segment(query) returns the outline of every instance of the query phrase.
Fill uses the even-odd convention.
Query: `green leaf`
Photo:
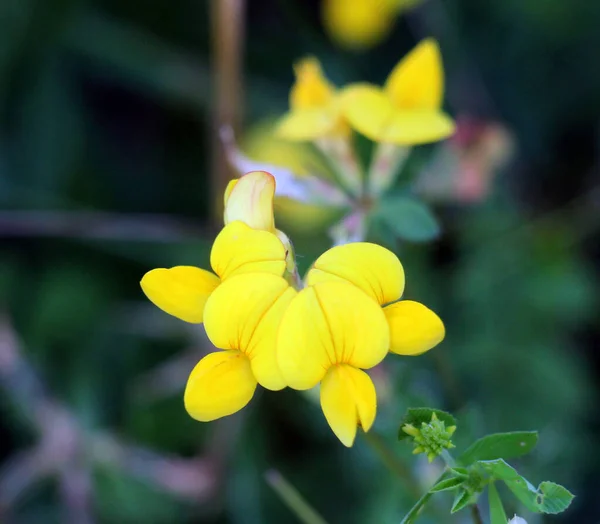
[[[566,488],[557,484],[548,481],[542,482],[536,489],[528,480],[523,477],[513,468],[501,459],[490,461],[479,461],[475,464],[493,479],[502,480],[511,491],[525,506],[529,510],[536,513],[559,513],[567,509],[574,497]]]
[[[435,493],[439,492],[452,490],[457,488],[461,486],[465,482],[466,478],[462,477],[452,477],[447,479],[442,480],[433,486],[430,490],[431,493]]]
[[[463,453],[458,458],[458,462],[466,466],[480,460],[492,460],[502,458],[506,459],[513,458],[529,453],[536,446],[538,439],[538,433],[534,431],[528,432],[521,432],[499,433],[488,435],[476,441]]]
[[[466,478],[469,477],[469,472],[467,468],[459,467],[454,467],[456,468],[451,468],[450,471],[454,476]]]
[[[464,489],[460,489],[455,496],[453,504],[451,509],[451,513],[453,514],[463,509],[472,502],[472,494]]]
[[[429,207],[420,201],[406,196],[399,197],[390,197],[382,199],[374,211],[373,214],[384,222],[394,233],[398,237],[405,240],[417,242],[423,242],[435,239],[440,233],[440,227],[437,220]]]
[[[403,431],[402,428],[405,424],[411,424],[416,427],[420,428],[423,422],[428,423],[430,422],[434,413],[440,421],[443,421],[447,427],[456,425],[456,419],[451,414],[441,410],[427,407],[422,407],[418,408],[408,408],[407,411],[401,421],[398,438],[401,440],[411,437]]]
[[[490,483],[488,489],[488,497],[490,509],[490,518],[491,524],[506,524],[508,520],[501,500],[496,487],[494,483]]]

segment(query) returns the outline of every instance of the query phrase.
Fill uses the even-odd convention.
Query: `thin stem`
[[[297,516],[299,520],[305,524],[328,524],[309,504],[296,489],[293,485],[288,482],[277,470],[270,470],[265,473],[265,480],[278,495],[284,504]]]
[[[403,482],[408,490],[415,496],[419,497],[418,481],[414,476],[412,472],[398,457],[388,446],[382,436],[372,430],[364,435],[364,439],[385,466]]]
[[[400,524],[409,524],[413,522],[417,517],[422,509],[427,503],[433,494],[429,490],[422,495],[405,516],[402,520]],[[440,477],[435,481],[433,485],[434,485],[443,480],[447,473],[445,470]]]
[[[475,504],[471,505],[471,514],[474,524],[484,524],[484,523],[478,506],[476,502]]]
[[[226,125],[230,126],[234,132],[238,131],[241,122],[243,81],[242,68],[244,33],[245,0],[212,0],[211,4],[212,24],[214,31],[212,38],[212,43],[214,90],[215,107],[213,115],[213,164],[211,172],[212,190],[213,219],[220,221],[223,210],[223,192],[230,177],[229,164],[220,142],[219,131]]]

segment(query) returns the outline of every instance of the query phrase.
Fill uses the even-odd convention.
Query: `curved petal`
[[[305,109],[298,109],[288,113],[281,118],[276,132],[278,136],[287,140],[296,141],[310,141],[330,134],[336,131],[338,126],[339,116],[333,105],[324,107]]]
[[[387,94],[398,109],[436,110],[441,107],[443,95],[444,78],[442,61],[439,47],[436,41],[430,38],[422,41],[394,67],[387,80],[384,88]]]
[[[389,121],[390,115],[394,113],[395,109],[389,97],[378,87],[367,84],[357,84],[346,87],[340,94],[342,111],[344,116],[350,124],[352,128],[374,141],[382,141],[382,136]]]
[[[234,276],[221,284],[208,300],[205,309],[205,329],[210,340],[218,348],[229,350],[239,350],[250,358],[253,373],[260,384],[268,389],[276,390],[282,389],[286,385],[278,368],[275,354],[277,333],[283,313],[297,292],[281,277],[265,273],[253,273]]]
[[[158,307],[167,313],[187,322],[194,323],[201,323],[203,319],[203,314],[205,303],[211,293],[220,283],[219,278],[211,272],[191,266],[177,266],[169,269],[159,268],[147,272],[142,279],[140,284],[145,295]]]
[[[253,396],[257,383],[252,373],[249,359],[241,353],[236,351],[219,351],[210,354],[203,358],[194,368],[189,377],[184,396],[185,407],[192,418],[204,422],[208,422],[234,413],[246,406]]]
[[[275,177],[265,171],[252,171],[240,177],[235,185],[230,182],[225,193],[224,225],[238,220],[243,222],[254,229],[275,232],[275,227],[273,209],[273,203],[275,192]]]
[[[234,188],[237,184],[240,178],[236,178],[229,181],[224,192],[224,206],[226,206],[230,196]]]
[[[301,390],[313,387],[320,381],[331,366],[344,363],[361,368],[371,368],[383,360],[389,348],[389,329],[381,308],[368,296],[355,286],[343,281],[328,281],[305,288],[294,297],[283,315],[279,330],[277,342],[277,360],[284,379],[290,387]]]
[[[455,130],[455,123],[449,116],[440,111],[402,111],[393,113],[386,125],[381,134],[381,141],[401,145],[418,145],[438,141],[447,138],[453,134]]]
[[[346,447],[352,447],[359,424],[366,433],[375,421],[376,411],[376,393],[374,385],[369,376],[364,372],[351,366],[342,365],[332,367],[327,373],[322,382],[320,391],[321,407],[329,425],[335,434]]]
[[[306,277],[307,285],[313,285],[319,282],[345,280],[357,286],[377,301],[381,305],[398,300],[403,293],[405,281],[404,272],[402,265],[394,253],[376,244],[364,242],[357,242],[338,246],[328,250],[316,260]]]
[[[442,341],[445,335],[444,325],[439,317],[432,311],[422,304],[412,301],[404,300],[387,306],[383,309],[390,328],[390,351],[402,355],[419,355],[431,349]]]
[[[216,238],[211,251],[211,265],[216,274],[223,280],[229,278],[234,275],[246,273],[269,273],[283,276],[286,266],[286,254],[284,246],[274,234],[264,231],[255,230],[239,220],[226,225]]]

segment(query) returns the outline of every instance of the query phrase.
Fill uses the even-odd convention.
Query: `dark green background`
[[[33,421],[36,406],[51,398],[67,406],[77,421],[81,445],[68,463],[69,470],[89,472],[88,503],[95,521],[106,523],[169,523],[173,522],[264,523],[293,522],[293,518],[262,479],[265,469],[278,468],[331,523],[397,523],[415,498],[405,484],[388,473],[361,437],[351,451],[342,447],[329,430],[319,409],[296,392],[261,393],[245,411],[221,423],[195,424],[182,409],[182,393],[187,372],[208,348],[201,332],[162,314],[145,300],[137,282],[152,267],[191,264],[207,267],[214,226],[209,223],[212,106],[208,6],[207,0],[2,0],[0,7],[0,301],[3,312],[3,355],[18,345],[27,366],[15,369],[0,358],[1,411],[0,488],[19,485],[10,475],[28,473],[16,460],[41,442]],[[578,495],[569,513],[546,522],[593,523],[600,521],[598,427],[598,289],[600,58],[600,3],[587,0],[430,1],[398,20],[392,36],[376,49],[360,54],[335,49],[321,29],[317,1],[248,1],[246,51],[244,56],[246,124],[285,112],[293,61],[310,52],[319,56],[336,84],[357,80],[382,82],[393,65],[422,37],[433,35],[440,41],[447,75],[447,104],[449,112],[502,121],[514,132],[518,153],[497,180],[488,202],[473,206],[448,205],[435,208],[444,231],[436,243],[398,245],[407,275],[407,296],[431,305],[445,321],[448,337],[436,351],[417,359],[388,358],[385,366],[392,398],[381,401],[376,428],[408,464],[415,465],[407,445],[394,442],[398,422],[406,406],[427,403],[453,411],[461,421],[455,438],[460,446],[490,431],[540,429],[539,449],[517,464],[533,483],[553,479]],[[77,508],[87,500],[53,472],[30,484],[4,509],[7,491],[0,492],[0,521],[23,523],[84,522]],[[328,243],[321,230],[314,237],[293,236],[304,268]],[[97,442],[106,433],[118,439],[124,454],[116,460]],[[151,373],[173,359],[181,364],[169,379]],[[201,475],[185,482],[177,457],[198,461],[184,463]],[[41,456],[58,458],[61,446],[51,443]],[[173,472],[184,488],[165,490]],[[439,509],[446,511],[451,502],[440,496]],[[43,385],[38,388],[30,375],[34,370]],[[185,498],[186,487],[200,496]]]

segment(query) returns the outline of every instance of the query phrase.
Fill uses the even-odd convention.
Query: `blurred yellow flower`
[[[442,321],[435,313],[420,303],[407,300],[400,300],[404,290],[405,280],[404,271],[401,263],[394,253],[376,244],[361,242],[356,242],[331,248],[317,259],[308,273],[305,280],[308,286],[324,282],[335,282],[342,281],[350,283],[359,288],[372,298],[382,309],[386,319],[390,335],[389,351],[401,355],[419,355],[431,349],[443,340],[445,331]]]
[[[286,386],[277,364],[275,349],[276,339],[281,317],[297,292],[282,278],[268,273],[247,273],[234,276],[221,284],[208,298],[204,311],[204,323],[207,335],[213,344],[221,350],[207,355],[196,366],[189,377],[184,396],[184,403],[187,411],[194,419],[206,422],[232,414],[243,408],[251,399],[258,383],[269,390],[280,390]]]
[[[296,81],[290,92],[290,111],[281,119],[277,133],[283,138],[295,141],[309,141],[325,137],[332,137],[346,136],[350,133],[348,126],[342,117],[339,97],[336,88],[324,75],[319,61],[313,57],[308,57],[297,63],[294,67]]]
[[[336,43],[345,49],[360,50],[370,48],[378,44],[386,38],[392,30],[396,17],[402,11],[418,4],[422,0],[322,0],[322,17],[325,29]]]
[[[444,82],[443,68],[438,43],[432,39],[425,39],[397,64],[390,74],[383,88],[368,84],[356,84],[348,86],[341,92],[343,113],[354,129],[377,142],[401,145],[414,145],[437,141],[449,137],[454,131],[455,126],[452,119],[441,110],[443,96]]]
[[[280,276],[284,274],[286,267],[286,251],[281,241],[274,235],[268,232],[253,229],[241,221],[236,221],[227,225],[216,238],[211,251],[210,262],[214,273],[192,266],[177,266],[169,269],[163,268],[154,269],[146,273],[140,283],[145,294],[155,305],[167,313],[187,322],[194,323],[202,323],[205,304],[208,298],[221,283],[232,276],[247,273],[269,273]]]

